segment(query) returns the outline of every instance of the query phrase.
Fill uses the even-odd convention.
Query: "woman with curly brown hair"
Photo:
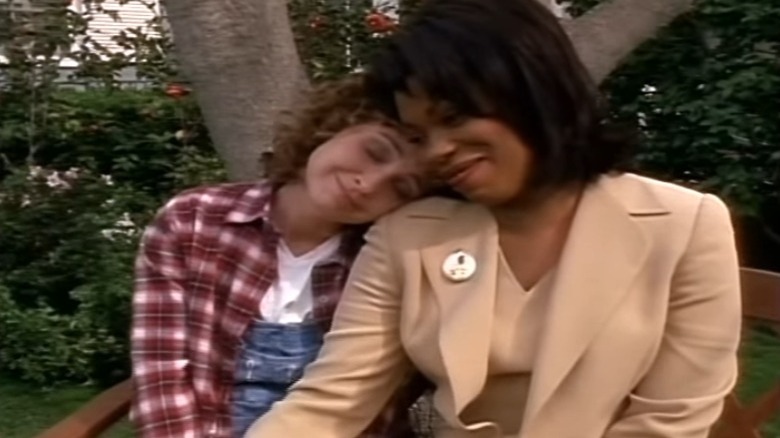
[[[140,437],[241,437],[250,424],[286,394],[288,387],[300,377],[305,366],[316,357],[356,252],[361,245],[364,225],[426,192],[418,152],[409,137],[365,100],[361,80],[353,78],[314,89],[306,106],[293,113],[279,126],[268,168],[268,178],[248,183],[235,183],[191,189],[173,198],[158,214],[144,234],[137,261],[133,306],[132,355],[135,395],[132,415]],[[367,437],[406,436],[405,408],[395,410],[388,404],[388,410],[362,434]]]

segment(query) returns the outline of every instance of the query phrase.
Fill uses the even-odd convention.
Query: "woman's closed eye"
[[[386,141],[376,139],[369,142],[365,145],[365,149],[366,153],[370,159],[379,164],[384,164],[390,162],[392,159],[393,152],[392,147]]]

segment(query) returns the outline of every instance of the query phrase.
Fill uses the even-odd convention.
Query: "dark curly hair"
[[[303,97],[303,103],[299,106],[283,113],[277,125],[271,151],[262,158],[266,177],[275,185],[281,185],[297,179],[313,151],[341,131],[353,125],[377,122],[392,126],[398,126],[367,99],[363,79],[361,75],[353,75],[340,80],[322,83],[315,86]]]

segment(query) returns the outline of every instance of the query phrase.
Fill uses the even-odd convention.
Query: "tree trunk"
[[[185,76],[194,86],[197,100],[218,153],[226,163],[229,177],[234,180],[257,179],[260,154],[270,146],[276,115],[293,101],[296,93],[306,87],[307,82],[295,45],[287,10],[287,0],[162,0],[173,34],[176,52]]]
[[[668,25],[673,19],[692,8],[694,0],[614,0],[601,3],[577,19],[564,21],[564,25],[588,71],[599,84],[635,49],[645,41],[653,37],[661,27]]]

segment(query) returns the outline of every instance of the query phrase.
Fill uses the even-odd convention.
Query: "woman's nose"
[[[432,133],[427,139],[425,146],[425,158],[430,164],[435,165],[447,162],[453,156],[456,151],[457,147],[456,143],[451,140],[448,136],[442,134]]]
[[[373,194],[381,184],[384,178],[380,169],[380,171],[376,172],[368,172],[360,174],[354,176],[353,185],[354,188],[357,193],[364,196]]]

